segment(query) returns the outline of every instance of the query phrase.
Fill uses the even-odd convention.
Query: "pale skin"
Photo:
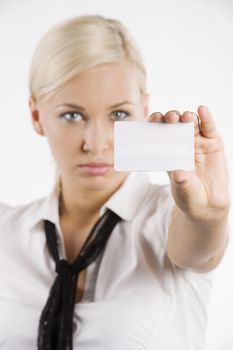
[[[136,120],[141,121],[174,123],[195,121],[195,172],[189,172],[182,170],[176,170],[168,173],[175,203],[168,235],[167,252],[172,262],[183,268],[190,268],[199,272],[211,270],[218,264],[222,257],[227,236],[227,226],[230,203],[229,194],[229,178],[222,141],[215,127],[212,115],[205,106],[199,106],[198,112],[202,125],[202,135],[197,126],[197,117],[191,112],[186,112],[182,114],[177,111],[169,111],[164,115],[160,113],[149,116],[149,95],[140,93],[136,74],[133,68],[125,64],[107,64],[90,68],[71,80],[59,91],[46,102],[41,103],[34,97],[29,97],[29,105],[33,127],[38,134],[47,137],[51,151],[60,171],[62,187],[60,209],[60,224],[63,234],[67,260],[72,262],[80,250],[91,228],[99,217],[99,209],[106,201],[121,185],[127,176],[128,172],[116,172],[113,167],[114,144],[113,140],[114,120]],[[79,163],[103,161],[113,164],[111,170],[106,175],[87,176],[77,167]],[[78,288],[83,289],[85,277],[84,273]],[[63,106],[66,102],[83,108]],[[81,300],[81,290],[76,300]]]
[[[175,204],[168,234],[167,251],[169,258],[177,265],[182,268],[191,269],[197,272],[208,272],[215,268],[219,263],[223,256],[229,236],[229,216],[230,204],[229,173],[224,150],[223,142],[218,132],[212,115],[206,106],[200,105],[197,110],[200,123],[199,128],[197,115],[193,112],[187,111],[182,114],[178,111],[169,111],[164,115],[161,113],[153,113],[151,119],[155,122],[165,122],[172,123],[193,121],[195,126],[195,171],[176,170],[168,172],[173,196]]]

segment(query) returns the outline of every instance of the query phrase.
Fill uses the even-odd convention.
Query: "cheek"
[[[113,127],[109,129],[108,132],[107,138],[107,142],[111,148],[113,147],[114,143],[114,126],[111,126]]]
[[[48,128],[47,131],[47,138],[52,152],[54,156],[57,160],[67,159],[71,156],[77,154],[81,147],[82,137],[80,132],[73,130],[69,130],[64,126],[59,126],[57,127],[53,125],[53,127]]]

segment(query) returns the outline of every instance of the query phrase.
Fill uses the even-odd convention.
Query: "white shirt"
[[[170,262],[166,254],[166,242],[171,211],[174,202],[169,184],[161,185],[151,183],[148,173],[131,172],[123,184],[102,207],[100,213],[104,213],[106,206],[125,219],[117,224],[110,236],[103,254],[93,263],[87,267],[86,285],[82,301],[75,305],[73,337],[75,350],[204,350],[204,338],[207,320],[207,310],[212,283],[212,273],[197,273],[179,268]],[[0,350],[36,350],[37,334],[40,314],[48,297],[48,293],[56,275],[54,262],[48,251],[43,226],[43,218],[55,223],[58,231],[60,258],[65,258],[64,242],[59,222],[58,196],[54,185],[48,196],[20,206],[10,206],[1,202],[0,209]]]

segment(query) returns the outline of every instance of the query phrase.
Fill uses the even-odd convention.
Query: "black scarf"
[[[45,305],[40,318],[38,336],[37,342],[38,350],[73,350],[73,316],[76,292],[79,273],[95,260],[103,250],[112,231],[118,222],[123,219],[109,209],[104,213],[93,227],[80,252],[73,263],[71,265],[67,260],[59,259],[57,244],[56,228],[55,224],[47,220],[44,220],[44,225],[46,236],[47,245],[51,255],[55,262],[57,275],[53,284],[50,290],[48,299]]]

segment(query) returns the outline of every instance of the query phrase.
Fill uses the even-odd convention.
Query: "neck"
[[[85,226],[90,224],[94,221],[100,217],[100,209],[102,206],[121,185],[124,179],[121,179],[121,181],[114,182],[104,189],[92,190],[84,188],[85,187],[78,186],[77,181],[73,183],[62,178],[60,188],[60,201],[59,208],[60,216],[63,220],[66,219],[71,223],[76,226]]]

